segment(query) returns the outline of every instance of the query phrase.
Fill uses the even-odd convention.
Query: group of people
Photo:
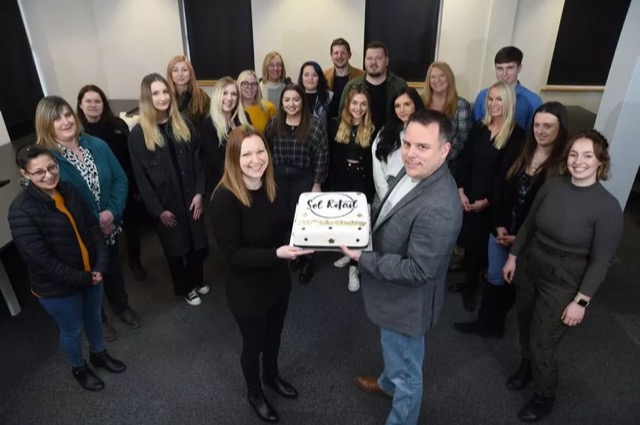
[[[305,191],[362,191],[371,204],[373,251],[343,249],[335,267],[349,267],[347,289],[362,292],[367,316],[380,327],[384,369],[378,376],[358,376],[355,383],[364,390],[393,398],[387,424],[417,424],[420,409],[426,332],[436,323],[445,300],[445,282],[454,246],[464,248],[465,281],[458,285],[466,310],[476,310],[475,290],[486,275],[481,305],[476,321],[454,324],[458,331],[500,337],[505,330],[505,318],[516,297],[522,362],[506,386],[518,390],[534,380],[535,395],[517,414],[524,421],[537,421],[552,410],[557,382],[557,349],[566,330],[582,322],[586,307],[603,279],[621,236],[622,216],[619,204],[600,184],[609,174],[608,141],[594,129],[568,137],[566,108],[556,102],[545,102],[518,82],[523,53],[511,45],[500,50],[495,59],[497,82],[479,93],[473,106],[457,94],[454,73],[444,61],[430,64],[421,95],[390,71],[387,46],[375,41],[365,47],[364,71],[350,65],[351,47],[340,37],[330,44],[333,67],[323,71],[314,60],[301,65],[297,85],[287,78],[282,55],[274,51],[265,56],[261,79],[252,69],[218,80],[210,96],[197,85],[194,69],[185,55],[170,60],[165,75],[149,74],[141,82],[139,122],[131,130],[113,114],[103,90],[91,85],[81,88],[76,111],[60,96],[46,96],[36,109],[37,143],[19,151],[16,160],[27,185],[10,206],[9,220],[14,241],[29,269],[33,293],[59,325],[61,346],[72,366],[72,373],[85,389],[100,390],[105,385],[83,359],[80,340],[83,324],[89,343],[91,364],[119,374],[127,367],[105,351],[105,337],[116,337],[101,307],[103,288],[113,312],[133,328],[142,323],[129,304],[119,254],[119,233],[126,232],[130,267],[135,277],[144,280],[137,223],[144,208],[154,226],[165,254],[175,294],[194,307],[211,288],[204,282],[203,266],[210,249],[203,215],[210,214],[215,241],[226,264],[226,300],[242,334],[241,368],[246,382],[248,402],[261,420],[278,422],[278,413],[264,395],[263,385],[285,398],[296,399],[299,391],[280,376],[278,357],[291,288],[290,270],[299,270],[298,282],[308,283],[314,274],[313,252],[287,245],[298,196]]]

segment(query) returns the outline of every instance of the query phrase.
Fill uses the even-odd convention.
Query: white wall
[[[73,105],[79,89],[82,85],[91,83],[99,86],[112,98],[138,98],[140,81],[144,75],[153,72],[166,73],[166,65],[171,57],[183,53],[178,4],[178,0],[19,0],[38,66],[45,94],[59,94]]]
[[[111,98],[138,98],[140,78],[151,72],[165,73],[166,64],[171,57],[183,52],[178,0],[19,0],[41,72],[46,94],[60,94],[72,102],[81,85],[91,82],[102,86]],[[504,45],[514,44],[523,50],[525,56],[520,81],[536,92],[546,83],[564,0],[443,0],[442,18],[437,58],[449,63],[456,74],[460,94],[473,102],[478,91],[495,80],[493,58],[497,50]],[[307,60],[317,60],[324,68],[331,65],[328,49],[332,38],[345,37],[352,45],[352,63],[361,67],[363,55],[365,0],[325,0],[313,3],[299,0],[252,0],[255,63],[259,74],[264,56],[270,50],[281,51],[290,77],[296,79],[301,63]],[[580,105],[596,112],[600,101],[600,93],[563,94],[544,92],[542,98]]]
[[[253,18],[254,54],[256,71],[260,77],[264,56],[271,51],[277,51],[282,54],[288,76],[297,82],[300,66],[308,60],[315,60],[325,69],[333,64],[330,59],[329,48],[332,40],[341,36],[349,42],[352,52],[351,64],[362,68],[363,58],[365,0],[324,0],[320,2],[313,2],[294,0],[251,0]]]

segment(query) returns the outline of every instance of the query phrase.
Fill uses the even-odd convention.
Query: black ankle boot
[[[100,353],[90,353],[90,361],[93,366],[103,368],[110,372],[115,373],[121,373],[125,371],[126,367],[124,363],[111,357],[106,350]]]
[[[454,328],[458,331],[464,333],[469,333],[476,334],[480,332],[482,326],[479,319],[469,322],[460,322],[454,323]]]
[[[519,419],[526,422],[536,422],[540,420],[551,412],[555,400],[555,396],[542,396],[538,394],[534,394],[534,397],[519,411],[518,416]]]
[[[263,383],[283,397],[290,399],[298,399],[298,393],[296,389],[289,383],[285,381],[277,374],[268,374],[263,377]]]
[[[515,373],[511,375],[507,381],[506,385],[508,389],[517,390],[521,389],[527,385],[532,379],[531,362],[526,360],[522,360],[518,368]]]
[[[259,418],[263,421],[273,423],[278,422],[278,415],[277,411],[273,408],[267,400],[261,388],[258,390],[253,390],[248,392],[247,397],[250,404]]]
[[[94,374],[94,373],[85,362],[84,366],[76,368],[72,368],[72,373],[74,377],[83,388],[87,390],[94,391],[101,391],[104,387],[104,382]]]

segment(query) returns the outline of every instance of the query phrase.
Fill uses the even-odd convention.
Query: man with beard
[[[348,82],[341,97],[339,111],[342,111],[346,98],[346,94],[353,85],[360,84],[364,84],[370,96],[371,102],[372,119],[376,132],[382,127],[393,111],[389,102],[395,92],[406,86],[405,81],[388,70],[389,59],[387,46],[378,41],[373,41],[366,46],[365,51],[365,74]]]
[[[343,38],[338,38],[332,41],[330,48],[331,59],[334,66],[323,71],[327,81],[328,89],[334,93],[329,109],[329,115],[330,121],[336,122],[340,112],[338,108],[342,94],[346,85],[349,81],[358,77],[364,74],[363,70],[351,66],[349,62],[351,55],[350,44]]]

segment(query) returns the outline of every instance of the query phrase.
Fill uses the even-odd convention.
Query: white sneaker
[[[210,287],[206,284],[203,283],[202,286],[195,286],[195,290],[199,293],[197,294],[203,295],[208,294],[210,290]]]
[[[346,266],[350,263],[350,259],[348,256],[344,256],[337,260],[333,263],[335,267],[340,268],[342,268]]]
[[[185,296],[185,300],[189,305],[193,306],[197,306],[201,304],[201,299],[195,289],[190,290]]]
[[[360,282],[359,273],[356,266],[350,266],[349,270],[349,274],[348,289],[351,292],[357,292],[360,288]]]

